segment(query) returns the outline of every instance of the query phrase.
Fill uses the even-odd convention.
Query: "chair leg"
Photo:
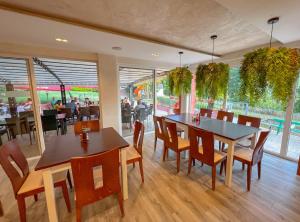
[[[17,197],[17,201],[18,205],[20,218],[20,222],[26,222],[26,208],[25,201],[24,197],[19,197],[21,196]]]
[[[224,161],[222,161],[220,166],[220,170],[219,174],[222,175],[224,165]]]
[[[71,206],[70,202],[69,195],[67,187],[66,181],[64,181],[61,186],[62,188],[62,190],[64,198],[68,211],[69,212],[71,212]]]
[[[189,158],[188,165],[188,176],[190,174],[192,165],[192,162],[196,160],[192,159],[191,155]]]
[[[36,202],[38,201],[38,194],[34,194],[35,203]]]
[[[135,168],[135,162],[133,162],[133,168]]]
[[[154,143],[154,151],[156,151],[157,141],[157,136],[155,136]]]
[[[216,165],[213,165],[212,168],[212,190],[215,190],[215,186],[216,174]]]
[[[193,166],[195,166],[195,159],[192,160]]]
[[[245,168],[245,164],[243,162],[242,164],[242,170],[246,169]]]
[[[123,198],[122,192],[119,192],[118,195],[118,200],[121,213],[121,214],[123,218],[125,214],[124,213]]]
[[[77,207],[76,205],[76,222],[81,222],[81,207]]]
[[[71,176],[69,169],[67,173],[67,179],[71,190],[73,188]]]
[[[165,158],[168,151],[168,149],[165,145],[164,147],[163,156],[163,161],[165,161]]]
[[[176,158],[177,160],[177,173],[179,173],[180,169],[180,152],[177,152]]]
[[[251,181],[252,168],[251,164],[247,164],[247,191],[250,191]]]
[[[140,172],[142,180],[142,183],[144,183],[144,178],[143,165],[142,158],[140,158],[139,163]]]
[[[261,162],[259,162],[257,163],[258,171],[258,179],[260,179],[261,175]]]

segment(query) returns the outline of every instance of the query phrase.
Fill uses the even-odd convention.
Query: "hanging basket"
[[[282,47],[283,48],[261,48],[249,53],[245,54],[240,71],[241,84],[240,93],[240,100],[249,101],[250,105],[254,105],[265,96],[267,89],[270,89],[273,98],[280,103],[285,108],[293,93],[293,89],[299,75],[300,61],[300,57],[299,50]]]

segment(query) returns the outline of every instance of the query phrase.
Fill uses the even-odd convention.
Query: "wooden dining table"
[[[260,129],[252,127],[220,120],[204,117],[200,117],[200,121],[193,121],[193,114],[181,114],[179,115],[169,115],[165,117],[167,121],[175,122],[184,130],[184,134],[187,139],[188,135],[188,127],[193,127],[205,130],[214,133],[215,139],[227,144],[228,144],[227,155],[226,176],[225,180],[225,184],[229,187],[231,187],[232,181],[233,157],[235,145],[240,141],[246,139],[251,138],[251,147],[254,148],[259,130]]]
[[[124,149],[130,145],[119,135],[119,133],[112,128],[104,128],[97,132],[91,132],[88,134],[89,138],[87,142],[81,142],[80,135],[70,134],[53,137],[50,144],[46,144],[46,148],[36,166],[34,170],[43,170],[43,179],[49,219],[50,222],[57,222],[58,220],[53,183],[53,174],[64,171],[71,170],[70,162],[71,158],[98,154],[115,149],[119,149],[121,154],[122,189],[124,200],[128,199],[127,169],[126,158],[126,149]]]

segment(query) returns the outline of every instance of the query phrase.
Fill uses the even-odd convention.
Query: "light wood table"
[[[247,138],[251,138],[252,145],[253,149],[256,143],[257,134],[260,129],[252,127],[233,123],[215,119],[205,117],[201,117],[200,122],[194,122],[192,114],[181,114],[179,115],[169,115],[165,117],[167,121],[171,121],[179,124],[181,128],[185,130],[185,138],[188,134],[188,127],[192,126],[193,127],[198,128],[209,131],[214,133],[215,139],[227,144],[228,144],[227,157],[226,173],[225,184],[229,187],[231,187],[232,179],[232,168],[234,149],[236,143]]]
[[[98,154],[107,151],[115,149],[120,149],[121,157],[122,183],[123,200],[128,199],[127,169],[126,158],[126,148],[130,145],[112,128],[105,128],[97,132],[89,132],[89,139],[87,143],[81,143],[79,134],[78,136],[70,134],[62,136],[57,136],[52,139],[50,144],[46,145],[46,148],[41,158],[35,168],[35,170],[43,170],[43,179],[44,183],[46,200],[47,203],[49,222],[57,222],[58,220],[53,183],[53,174],[63,171],[71,170],[70,161],[72,157],[86,156]]]

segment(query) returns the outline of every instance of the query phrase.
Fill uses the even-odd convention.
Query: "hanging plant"
[[[267,87],[271,90],[273,98],[277,101],[281,103],[283,107],[286,107],[289,100],[293,93],[293,87],[298,78],[300,65],[300,57],[298,49],[280,48],[261,48],[245,55],[240,70],[241,83],[240,94],[241,99],[250,101],[250,105],[255,105],[260,99],[264,97]]]
[[[228,86],[229,76],[229,66],[228,64],[220,63],[209,63],[208,65],[204,65],[200,64],[197,69],[196,74],[196,89],[197,97],[200,98],[209,98],[213,100],[219,99],[222,98],[226,98]]]
[[[191,92],[192,73],[191,72],[188,68],[189,67],[178,67],[174,69],[169,71],[168,77],[169,87],[170,92],[172,95],[179,96],[183,94],[187,94]]]

